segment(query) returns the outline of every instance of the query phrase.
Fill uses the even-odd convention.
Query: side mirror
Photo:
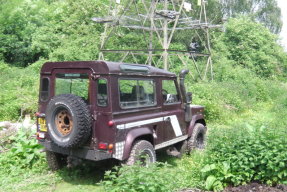
[[[187,102],[188,104],[192,103],[192,92],[187,92]]]

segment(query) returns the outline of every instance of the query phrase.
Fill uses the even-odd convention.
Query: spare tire
[[[78,147],[84,144],[90,136],[91,132],[92,120],[89,108],[85,102],[82,98],[75,95],[69,94],[61,94],[63,95],[58,95],[52,98],[48,104],[46,110],[46,123],[48,127],[48,132],[51,140],[56,144],[61,147],[66,148],[73,148]]]

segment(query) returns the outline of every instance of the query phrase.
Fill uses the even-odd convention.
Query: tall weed
[[[287,155],[285,147],[287,143],[286,136],[287,138],[287,132],[283,129],[271,129],[263,126],[259,128],[255,128],[247,123],[244,127],[240,126],[229,130],[223,130],[217,129],[213,135],[213,139],[210,139],[210,143],[208,151],[209,158],[206,159],[206,164],[202,171],[206,183],[205,187],[209,190],[219,190],[228,185],[238,185],[247,183],[254,180],[270,184],[285,182],[287,178]]]

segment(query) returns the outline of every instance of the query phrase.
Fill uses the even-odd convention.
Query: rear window
[[[139,107],[152,106],[156,105],[155,98],[155,82],[152,80],[145,80],[125,79],[120,79],[119,81],[120,101],[120,107],[123,108],[135,108]]]
[[[66,94],[73,94],[81,97],[85,99],[86,100],[88,99],[88,95],[89,81],[88,74],[72,73],[74,74],[68,73],[65,74],[63,73],[59,74],[56,74],[55,87],[55,95]]]

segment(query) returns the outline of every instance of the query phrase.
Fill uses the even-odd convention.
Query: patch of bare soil
[[[280,184],[274,187],[272,187],[262,184],[254,183],[250,183],[250,184],[238,186],[236,187],[228,187],[222,192],[287,192],[287,185],[282,185]],[[178,192],[208,192],[206,191],[205,191],[197,189],[183,189]]]
[[[255,183],[251,183],[247,185],[245,185],[234,187],[228,187],[222,192],[287,192],[287,185],[281,185],[281,184],[274,187],[272,187],[262,184]]]

